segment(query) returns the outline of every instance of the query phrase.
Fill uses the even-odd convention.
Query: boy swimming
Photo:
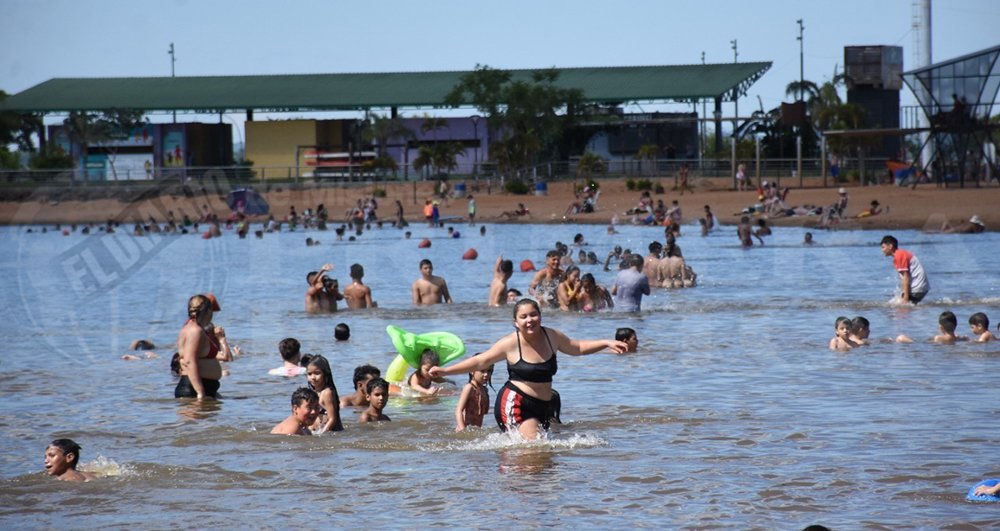
[[[367,395],[367,385],[369,381],[380,377],[380,370],[372,365],[367,364],[359,366],[354,370],[353,381],[355,392],[342,398],[340,402],[341,409],[349,406],[358,407],[365,407],[369,406]]]
[[[368,381],[366,389],[369,406],[359,417],[359,422],[363,423],[379,421],[388,421],[392,420],[382,412],[387,404],[389,392],[389,385],[387,381],[381,378],[374,378]]]
[[[978,342],[987,342],[992,341],[997,338],[989,331],[989,319],[983,312],[978,312],[969,317],[969,323],[971,331],[974,337],[973,341]]]
[[[47,474],[53,476],[62,481],[85,482],[95,478],[93,474],[81,472],[76,469],[79,461],[81,447],[71,439],[56,439],[45,449],[45,469]]]
[[[291,399],[292,413],[287,418],[272,429],[271,434],[292,435],[312,435],[309,426],[314,425],[319,415],[319,398],[316,392],[306,387],[299,387],[292,395]]]

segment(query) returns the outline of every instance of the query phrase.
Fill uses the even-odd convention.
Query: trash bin
[[[547,196],[547,183],[543,181],[535,182],[535,196]]]
[[[467,193],[466,188],[466,184],[462,182],[454,184],[453,197],[458,198],[462,198],[466,197]]]

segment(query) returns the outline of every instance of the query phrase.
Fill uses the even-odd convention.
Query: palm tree
[[[815,100],[819,93],[819,88],[814,82],[807,80],[802,81],[794,81],[788,84],[786,88],[786,96],[796,98],[796,100],[801,96],[802,100],[810,103]]]
[[[635,159],[640,161],[640,173],[643,173],[642,161],[645,160],[654,162],[653,168],[655,174],[656,167],[655,160],[659,150],[659,147],[654,144],[644,144],[639,149],[634,156]]]

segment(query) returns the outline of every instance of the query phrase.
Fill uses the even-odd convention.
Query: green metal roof
[[[61,112],[117,108],[150,111],[189,111],[212,112],[252,109],[263,111],[345,110],[398,107],[442,107],[447,94],[468,71],[444,72],[364,73],[244,76],[121,78],[55,78],[9,97],[0,104],[0,109],[24,112]],[[559,69],[558,86],[583,89],[586,100],[594,102],[663,101],[687,101],[720,97],[725,101],[741,95],[771,67],[769,62],[699,65],[575,68]],[[514,79],[526,79],[534,70],[511,70]]]

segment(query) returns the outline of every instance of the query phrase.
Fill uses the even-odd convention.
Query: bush
[[[626,187],[628,191],[635,191],[636,189],[636,182],[634,179],[630,178],[626,180]]]
[[[7,169],[14,170],[20,168],[20,158],[17,152],[10,152],[0,146],[0,169]]]
[[[388,195],[386,189],[382,188],[374,188],[372,192],[373,197],[380,198],[384,198]]]
[[[45,149],[41,150],[32,157],[29,163],[30,168],[42,170],[49,169],[72,169],[74,165],[72,157],[58,146],[50,146]]]
[[[641,179],[636,182],[636,190],[641,191],[651,191],[653,187],[652,182],[647,179]]]
[[[505,183],[504,188],[507,192],[512,194],[519,195],[525,195],[530,192],[530,188],[527,184],[520,180],[510,180]]]

